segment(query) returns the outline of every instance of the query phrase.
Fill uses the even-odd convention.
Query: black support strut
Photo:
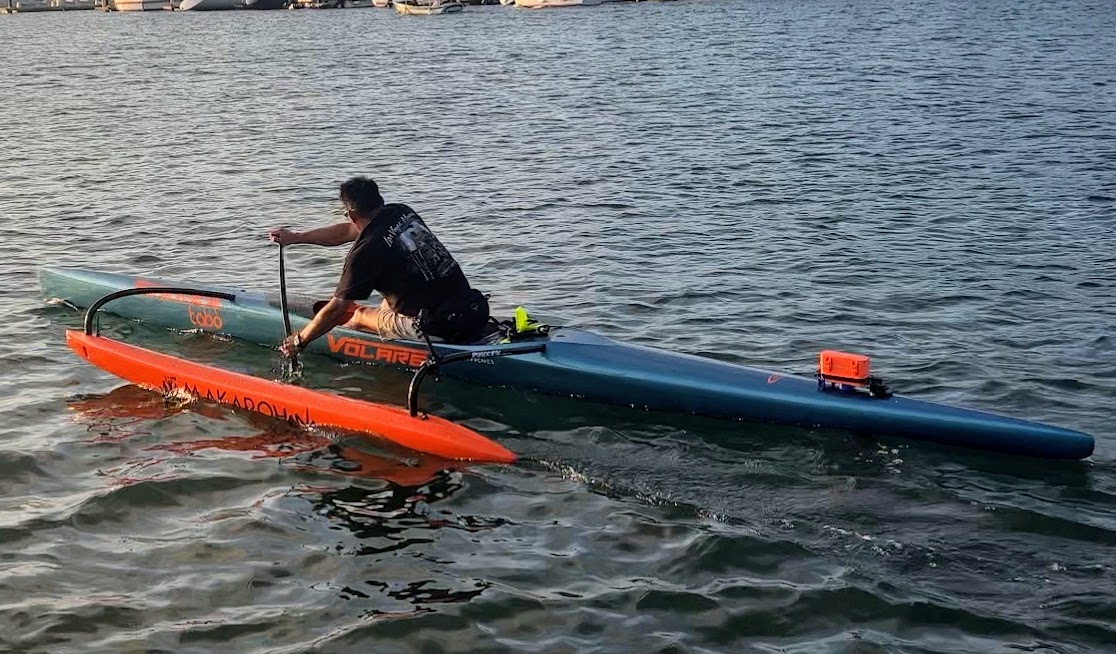
[[[175,287],[144,287],[140,288],[125,289],[107,294],[94,302],[87,308],[84,318],[83,325],[85,334],[93,336],[93,319],[98,310],[110,301],[129,296],[155,294],[169,294],[188,295],[217,298],[229,301],[235,301],[235,295],[227,292]]]
[[[543,352],[546,348],[545,343],[514,348],[482,350],[461,351],[442,356],[437,353],[432,342],[427,337],[427,342],[430,349],[431,356],[420,366],[413,376],[408,389],[407,406],[411,416],[414,417],[418,415],[417,399],[421,384],[427,375],[432,374],[437,375],[442,365],[463,361],[480,361],[493,358]]]

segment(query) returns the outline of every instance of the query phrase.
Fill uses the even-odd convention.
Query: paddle
[[[279,242],[279,270],[280,292],[280,303],[283,319],[286,338],[293,334],[290,320],[285,277],[285,267],[284,244]],[[293,349],[290,352],[290,370],[288,376],[292,377],[298,374],[301,368],[298,359],[297,351]]]

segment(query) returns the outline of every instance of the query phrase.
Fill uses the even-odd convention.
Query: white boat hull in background
[[[397,0],[392,4],[398,13],[406,15],[436,15],[460,12],[464,10],[464,4],[455,0],[436,0],[432,3],[426,4],[419,4],[411,2],[401,2]]]
[[[183,0],[177,9],[181,11],[213,11],[239,9],[244,6],[242,0]]]
[[[535,9],[583,6],[595,6],[603,4],[604,0],[514,0],[514,4],[519,7]]]
[[[116,0],[113,4],[113,9],[120,12],[143,11],[162,11],[167,4],[167,0]]]

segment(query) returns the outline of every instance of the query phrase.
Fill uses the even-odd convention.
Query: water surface
[[[1116,17],[1107,1],[696,0],[538,13],[490,6],[429,20],[379,11],[15,15],[0,19],[0,217],[0,293],[5,311],[0,357],[0,649],[19,651],[330,652],[1093,652],[1116,648],[1114,403],[1116,398]],[[585,326],[614,337],[770,368],[809,372],[820,348],[864,350],[904,394],[1056,423],[1095,434],[1098,452],[1086,463],[1052,463],[886,439],[659,414],[442,382],[428,401],[437,412],[487,433],[525,457],[516,467],[450,466],[345,435],[288,431],[271,421],[214,407],[169,405],[75,360],[62,342],[77,313],[42,302],[35,277],[41,265],[70,265],[274,289],[277,253],[261,237],[273,225],[319,225],[338,219],[336,183],[356,173],[375,175],[389,200],[409,202],[426,218],[502,314],[522,303],[547,322]],[[113,333],[205,361],[272,375],[277,359],[266,349],[105,320]],[[408,377],[396,371],[335,367],[310,361],[306,383],[388,402],[402,399]],[[306,247],[289,253],[293,290],[329,292],[344,252]]]

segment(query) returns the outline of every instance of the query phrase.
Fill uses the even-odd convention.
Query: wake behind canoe
[[[1094,439],[1086,433],[995,414],[901,397],[875,398],[865,393],[820,391],[814,379],[781,374],[704,358],[621,343],[582,329],[558,328],[530,340],[545,347],[540,352],[446,365],[444,374],[468,381],[651,409],[810,427],[821,426],[872,434],[901,436],[939,443],[1048,458],[1081,459],[1093,453]],[[283,322],[277,298],[251,291],[220,289],[207,284],[179,283],[85,270],[48,268],[40,271],[43,294],[84,308],[103,295],[121,289],[156,285],[185,286],[233,293],[233,301],[168,295],[120,299],[108,308],[115,314],[169,328],[220,333],[245,341],[272,346],[284,337]],[[386,341],[368,333],[336,329],[307,350],[343,361],[383,364],[412,368],[421,365],[429,355],[426,345],[413,341]],[[492,351],[524,345],[486,342],[473,345],[435,344],[439,354]],[[313,299],[295,296],[291,302],[293,326],[298,330],[313,314]]]

